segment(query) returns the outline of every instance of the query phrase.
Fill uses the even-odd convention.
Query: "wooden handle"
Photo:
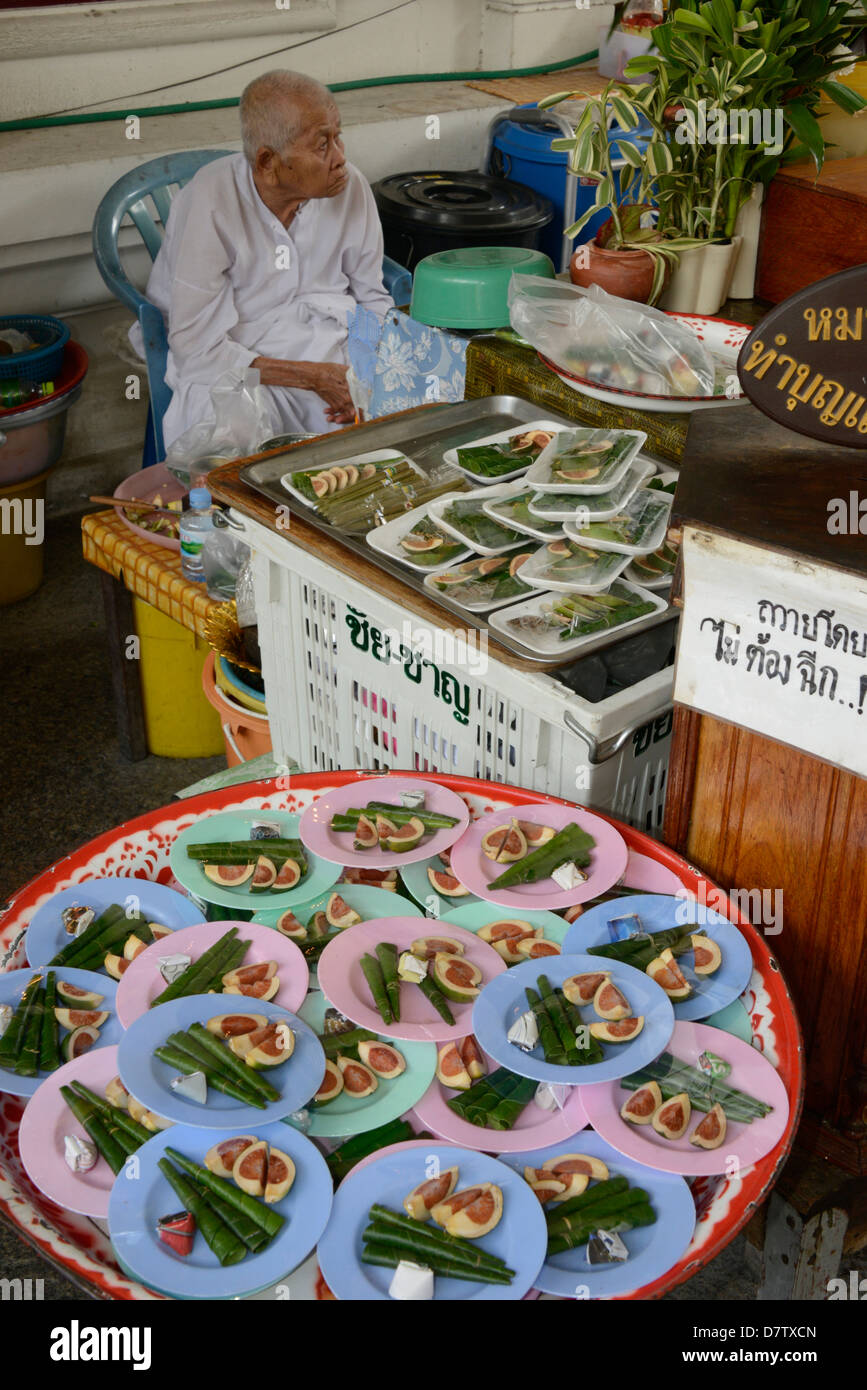
[[[131,506],[160,511],[160,510],[170,510],[163,506],[158,506],[149,501],[135,498],[119,498],[114,496],[96,495],[90,495],[89,500],[94,503],[100,503],[118,506]]]

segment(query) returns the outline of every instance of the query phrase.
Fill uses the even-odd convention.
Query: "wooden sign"
[[[745,340],[737,361],[738,378],[747,396],[767,416],[794,431],[836,445],[867,449],[867,264],[818,281],[774,308]]]
[[[687,526],[683,535],[683,615],[680,627],[674,701],[791,745],[867,778],[867,593],[861,577]]]

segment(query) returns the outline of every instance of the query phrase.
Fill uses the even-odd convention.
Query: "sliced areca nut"
[[[423,1181],[404,1198],[403,1205],[408,1215],[415,1220],[426,1221],[430,1219],[432,1209],[442,1203],[453,1193],[458,1181],[459,1168],[455,1166],[440,1171],[436,1177]]]
[[[565,1178],[573,1174],[583,1175],[598,1181],[608,1180],[609,1172],[607,1165],[600,1159],[594,1156],[581,1153],[563,1153],[545,1161],[542,1166],[543,1171],[559,1175]]]
[[[339,893],[335,892],[330,895],[325,908],[325,915],[329,924],[337,928],[344,929],[357,924],[362,920],[361,915],[347,903]]]

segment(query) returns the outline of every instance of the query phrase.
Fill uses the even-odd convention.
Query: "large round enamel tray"
[[[666,1273],[629,1296],[638,1299],[655,1298],[679,1285],[714,1258],[737,1234],[764,1200],[791,1148],[801,1113],[804,1078],[800,1032],[791,997],[766,940],[731,909],[750,946],[755,970],[743,998],[750,1021],[753,1043],[778,1070],[790,1097],[788,1127],[772,1153],[733,1177],[698,1177],[692,1186],[699,1214],[695,1237],[682,1257]],[[280,789],[279,778],[228,788],[155,809],[93,839],[30,881],[16,894],[0,924],[0,962],[5,969],[24,966],[23,933],[33,913],[51,894],[87,877],[105,875],[127,865],[144,870],[142,876],[170,883],[169,850],[174,837],[197,816],[226,809],[303,811],[321,792],[365,779],[363,774],[348,772],[293,775],[290,791]],[[35,1189],[25,1175],[18,1154],[17,1131],[24,1104],[18,1097],[0,1095],[0,1217],[90,1296],[106,1299],[147,1300],[155,1296],[120,1270],[107,1238],[87,1219],[59,1209]],[[465,797],[474,817],[496,809],[536,804],[546,799],[537,793],[468,778],[426,775]],[[629,848],[673,873],[690,892],[710,894],[714,886],[673,852],[628,825],[617,824]]]

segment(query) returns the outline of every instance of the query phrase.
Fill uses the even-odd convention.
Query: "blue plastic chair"
[[[158,253],[174,193],[188,182],[203,165],[233,152],[213,149],[180,152],[147,161],[120,178],[105,194],[97,209],[93,226],[93,253],[98,270],[112,294],[132,311],[142,326],[150,401],[142,464],[147,467],[165,456],[162,422],[172,394],[165,381],[168,347],[166,327],[161,311],[144,297],[128,278],[118,249],[119,232],[127,214],[137,229],[153,262]],[[398,305],[410,302],[413,281],[410,272],[387,257],[383,259],[384,286]]]

